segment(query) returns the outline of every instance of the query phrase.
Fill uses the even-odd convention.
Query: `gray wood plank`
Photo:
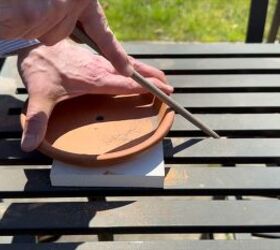
[[[246,45],[241,43],[239,44],[228,43],[206,44],[177,43],[167,42],[127,42],[123,43],[124,47],[129,54],[138,55],[201,55],[219,55],[224,54],[228,55],[245,54],[251,54],[255,55],[264,54],[280,54],[280,49],[278,45],[268,44],[254,44]]]
[[[164,189],[126,188],[73,188],[51,187],[49,176],[50,173],[48,168],[39,166],[28,166],[20,168],[0,168],[0,198],[7,198],[36,197],[61,197],[86,196],[90,195],[99,196],[117,196],[121,195],[130,196],[144,196],[197,195],[280,195],[280,168],[265,168],[252,166],[247,168],[239,168],[229,167],[225,168],[213,167],[197,167],[185,165],[174,165],[166,164],[166,176],[164,185]]]
[[[269,58],[211,58],[190,59],[179,58],[173,59],[163,58],[139,59],[143,62],[156,67],[162,70],[188,70],[186,71],[195,70],[251,70],[273,70],[280,73],[279,67],[280,65],[280,58]],[[15,63],[16,59],[12,57],[7,60],[4,65],[1,71],[1,76],[4,77],[14,79],[18,87],[23,87],[21,80],[17,72],[16,64]]]
[[[271,114],[197,114],[196,117],[206,123],[210,127],[215,130],[248,130],[252,131],[257,130],[280,130],[280,114],[273,113]],[[195,131],[200,130],[178,114],[176,117],[173,125],[171,131]]]
[[[203,139],[181,138],[171,138],[170,141],[166,140],[165,149],[168,154],[169,148],[172,149],[170,153],[172,153],[173,157],[235,157],[276,157],[280,156],[279,148],[280,144],[280,139],[269,139],[263,138],[257,139],[251,138],[253,139],[215,139],[209,138]]]
[[[280,114],[272,113],[267,114],[197,114],[196,117],[203,121],[210,127],[215,130],[230,131],[268,131],[266,133],[279,132],[280,128]],[[199,129],[179,115],[176,115],[171,131],[172,133],[181,132],[189,132],[198,131]],[[19,122],[19,119],[17,115],[7,115],[3,121],[0,125],[0,132],[6,132],[11,131],[16,132],[20,132],[21,130]]]
[[[36,244],[26,244],[0,245],[0,250],[76,250],[135,250],[155,250],[159,249],[164,250],[168,250],[172,249],[177,250],[237,250],[235,249],[244,250],[279,250],[280,246],[280,240],[221,240],[201,240],[197,241],[137,241],[133,242],[129,241],[121,242],[122,241],[114,242],[89,242],[83,243],[79,242],[75,243],[49,243],[34,245]]]
[[[280,107],[280,93],[176,93],[171,96],[182,105],[186,107],[193,108],[229,108],[252,107]],[[27,96],[26,94],[16,95],[16,98],[12,97],[6,96],[7,102],[10,108],[21,108],[24,100],[26,100]]]
[[[20,138],[10,138],[6,139],[0,139],[0,164],[3,165],[7,164],[10,165],[22,165],[22,163],[27,164],[34,165],[47,164],[51,164],[51,160],[43,155],[37,151],[34,151],[30,153],[26,153],[22,151],[21,152],[20,143]]]
[[[196,114],[196,118],[197,117],[206,123],[210,127],[214,130],[220,131],[223,135],[234,136],[271,136],[279,137],[280,123],[280,114],[275,113],[261,114],[228,114]],[[0,115],[0,133],[4,136],[8,137],[8,133],[12,133],[19,137],[21,134],[21,127],[19,121],[19,117],[20,107],[16,108],[16,113],[11,115],[6,110],[6,113]],[[174,123],[169,134],[171,136],[204,136],[204,133],[190,123],[179,115],[176,115],[175,118]],[[23,104],[18,103],[18,107]],[[206,109],[205,113],[210,109]]]
[[[177,166],[171,168],[166,178],[166,183],[165,187],[173,189],[174,188],[201,189],[245,189],[276,189],[280,190],[280,169],[271,167],[271,168],[256,167],[242,168],[229,167],[225,168],[215,167],[195,167]]]
[[[190,94],[173,94],[174,99],[186,107],[195,108],[214,108],[216,107],[221,108],[256,107],[280,107],[280,93],[218,93],[220,94],[212,93],[202,93],[200,94],[194,93]]]
[[[183,138],[167,138],[164,142],[164,149],[165,157],[168,163],[219,163],[234,163],[232,162],[241,163],[278,163],[280,154],[279,151],[280,143],[280,139],[263,139],[265,138],[257,139],[220,139],[220,140],[209,138],[205,139]]]
[[[1,69],[0,74],[2,77],[9,78],[14,80],[16,85],[19,86],[23,86],[21,79],[18,73],[17,66],[17,57],[15,56],[10,56],[12,57],[8,57],[5,62]]]
[[[260,114],[229,114],[223,113],[221,114],[196,114],[196,117],[203,121],[206,124],[221,135],[223,136],[236,137],[274,137],[279,138],[280,134],[280,115],[276,113]],[[173,125],[168,135],[169,136],[187,136],[191,137],[198,136],[205,136],[205,133],[196,127],[179,115],[176,115]]]
[[[27,96],[21,95],[16,95],[16,84],[14,80],[12,79],[0,76],[0,119],[2,119],[4,115],[7,115],[8,113],[9,108],[17,107],[21,106],[23,101],[25,100]]]
[[[251,75],[172,75],[168,76],[169,81],[174,86],[178,88],[186,88],[195,87],[200,88],[222,87],[226,88],[231,87],[279,87],[279,75],[255,75],[249,74]],[[24,87],[18,74],[15,66],[16,64],[16,58],[11,57],[6,61],[0,74],[3,77],[0,81],[1,85],[1,90],[6,85],[17,87]],[[7,78],[4,84],[3,78]],[[7,80],[11,80],[8,85]]]
[[[280,93],[210,93],[194,93],[192,94],[173,94],[174,99],[187,108],[202,109],[206,113],[212,110],[221,109],[239,109],[241,113],[243,108],[249,108],[253,111],[259,108],[266,109],[270,112],[273,112],[269,109],[280,109]],[[279,114],[273,114],[269,113],[269,114],[211,114],[196,115],[211,127],[217,130],[279,130]],[[0,109],[1,118],[0,129],[1,132],[21,132],[18,115],[25,99],[27,98],[27,95],[18,95],[14,97],[7,95],[0,97],[1,108]],[[196,128],[179,116],[177,115],[172,131],[193,131],[197,130]],[[14,115],[7,115],[14,111],[16,111]]]
[[[205,44],[182,43],[166,42],[142,42],[126,42],[122,43],[127,52],[128,53],[135,56],[148,55],[155,57],[157,55],[165,55],[170,56],[175,55],[183,55],[187,56],[196,55],[200,56],[205,55],[212,55],[217,56],[221,55],[234,56],[246,56],[250,55],[255,56],[265,55],[263,56],[276,55],[280,55],[280,50],[278,44],[249,44],[251,45],[241,43],[239,44],[227,43]]]
[[[280,163],[280,139],[270,138],[266,139],[262,138],[248,139],[220,139],[186,138],[166,138],[164,141],[164,152],[166,163],[228,163],[232,164],[239,163]],[[47,164],[51,164],[51,160],[37,152],[27,153],[22,152],[20,148],[20,139],[0,139],[0,165],[22,165],[29,164],[34,165]]]
[[[255,91],[279,91],[280,86],[278,74],[254,75],[253,74],[247,75],[242,74],[230,75],[231,74],[223,75],[193,75],[167,75],[168,80],[171,85],[175,87],[175,91],[185,91],[183,92],[191,91],[194,89],[207,90],[208,88],[209,91],[215,89],[226,92],[230,89],[237,89],[240,91],[246,91],[250,90]],[[26,93],[24,86],[20,83],[13,80],[17,85],[17,86],[22,93]],[[14,89],[12,93],[16,93]],[[12,81],[11,78],[8,80]],[[0,80],[1,83],[1,77]]]
[[[241,87],[245,89],[249,87],[261,88],[268,87],[279,87],[280,85],[279,79],[279,75],[276,74],[272,75],[268,74],[264,75],[256,75],[252,74],[246,75],[238,75],[240,74],[233,75],[227,74],[229,75],[167,75],[170,84],[177,88],[183,89],[194,88],[224,88],[225,92],[229,88],[237,87]]]
[[[209,232],[279,232],[280,228],[280,203],[278,200],[254,201],[202,201],[168,200],[153,198],[142,201],[120,201],[104,202],[98,201],[92,202],[36,203],[0,203],[0,233],[4,235],[10,234],[51,233],[73,234],[80,233],[100,233],[104,232],[117,233],[171,233],[188,232],[192,233]]]
[[[257,58],[259,59],[253,58],[224,58],[212,59],[214,58],[190,59],[179,58],[173,59],[166,59],[164,58],[160,59],[156,59],[152,58],[150,59],[139,59],[144,63],[151,65],[158,68],[162,70],[251,70],[249,69],[256,70],[267,70],[271,69],[280,72],[279,67],[280,69],[280,58]]]

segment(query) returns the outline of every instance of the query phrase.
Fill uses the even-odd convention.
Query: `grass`
[[[250,0],[233,0],[229,1],[221,0],[105,0],[101,0],[111,27],[118,39],[125,41],[130,40],[152,40],[179,41],[220,42],[231,42],[244,41],[247,27],[247,23],[249,14]],[[273,10],[276,0],[270,0],[268,23],[270,22]]]

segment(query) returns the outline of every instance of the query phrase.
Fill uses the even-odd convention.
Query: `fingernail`
[[[21,143],[21,147],[23,151],[29,152],[34,150],[35,148],[36,150],[37,144],[37,137],[36,135],[28,134],[27,135],[23,135]]]
[[[171,94],[172,93],[174,92],[174,88],[172,86],[168,85],[168,88]]]

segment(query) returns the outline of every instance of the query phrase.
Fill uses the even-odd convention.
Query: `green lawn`
[[[229,41],[229,42],[244,41],[247,27],[247,23],[249,12],[250,0],[152,0],[101,0],[111,27],[119,40],[153,40],[176,41],[222,42]],[[273,10],[276,0],[270,0],[268,24],[270,22]]]

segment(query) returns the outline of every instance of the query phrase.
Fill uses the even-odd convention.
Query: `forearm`
[[[0,40],[0,57],[4,57],[8,56],[12,54],[16,54],[16,52],[23,48],[29,47],[39,43],[37,40],[22,40],[16,39],[18,40]]]

